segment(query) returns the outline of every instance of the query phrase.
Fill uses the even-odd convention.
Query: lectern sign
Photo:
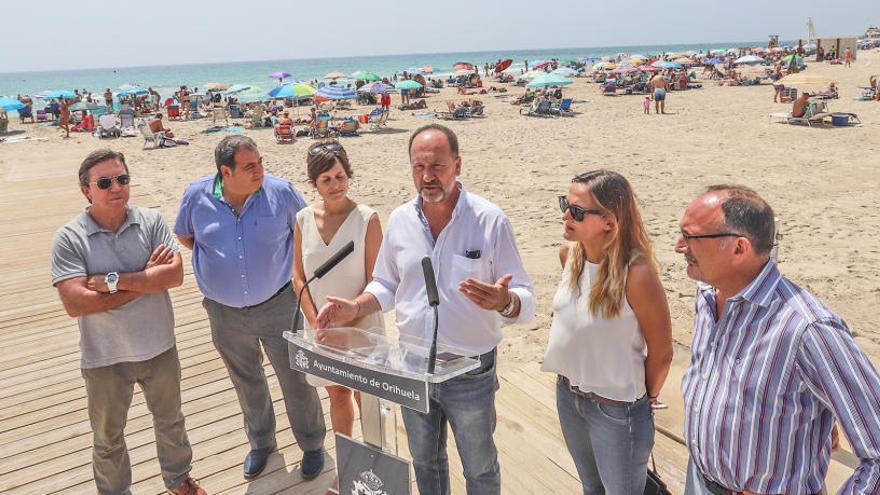
[[[360,366],[313,352],[299,345],[295,342],[290,342],[291,368],[296,370],[332,381],[337,384],[381,398],[424,413],[429,412],[428,386],[426,381],[413,379]]]
[[[403,459],[385,452],[381,449],[352,439],[344,435],[336,434],[336,446],[338,455],[337,468],[340,495],[408,495],[410,491],[410,472],[409,463]]]

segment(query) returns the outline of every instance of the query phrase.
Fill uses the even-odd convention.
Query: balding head
[[[411,136],[409,142],[409,151],[410,157],[412,157],[414,144],[421,146],[428,146],[435,148],[441,146],[445,146],[453,158],[458,157],[459,153],[458,139],[454,132],[447,127],[439,124],[428,124],[417,129]]]
[[[769,256],[774,243],[775,231],[775,216],[771,207],[753,189],[739,185],[720,184],[707,187],[706,193],[702,196],[705,200],[717,205],[720,210],[722,225],[727,229],[741,234],[749,239],[757,255],[764,256]]]

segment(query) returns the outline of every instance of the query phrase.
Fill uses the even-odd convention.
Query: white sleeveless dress
[[[318,311],[326,302],[327,295],[351,300],[360,294],[366,286],[365,251],[365,239],[368,223],[375,211],[367,206],[359,204],[349,214],[328,244],[324,243],[316,224],[314,211],[311,206],[304,208],[297,213],[296,221],[301,233],[301,243],[304,271],[307,280],[315,270],[346,244],[350,241],[354,241],[354,251],[323,277],[311,282],[308,289]],[[373,331],[384,331],[384,320],[381,312],[375,312],[360,319],[354,326]],[[334,383],[308,375],[308,382],[315,386],[326,386]],[[312,329],[307,319],[303,318],[305,329]]]

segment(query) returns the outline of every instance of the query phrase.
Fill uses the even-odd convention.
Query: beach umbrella
[[[0,108],[7,111],[19,110],[27,106],[16,99],[7,97],[0,97]]]
[[[615,65],[618,67],[632,67],[636,65],[632,60],[622,60]]]
[[[543,74],[545,74],[545,72],[536,70],[530,70],[520,76],[520,79],[530,81],[539,76]]]
[[[332,85],[328,85],[322,87],[317,90],[316,96],[331,100],[340,100],[355,99],[357,96],[356,92],[350,88],[342,86]]]
[[[323,79],[336,79],[348,77],[343,73],[339,71],[332,71],[325,75]]]
[[[650,65],[645,65],[637,68],[637,70],[641,71],[642,72],[647,72],[654,73],[662,71],[664,69]]]
[[[510,67],[514,60],[510,59],[505,59],[500,62],[496,64],[494,71],[497,73],[499,73],[505,70],[509,67]]]
[[[545,73],[534,78],[527,86],[531,88],[539,88],[553,86],[564,86],[572,83],[572,81],[557,74]]]
[[[781,84],[787,86],[820,85],[829,85],[837,81],[826,76],[808,74],[810,72],[801,72],[788,75],[778,80],[775,84]]]
[[[277,72],[272,72],[268,77],[275,79],[282,79],[291,78],[292,74],[288,72],[284,71],[275,71]]]
[[[593,70],[605,70],[612,69],[616,68],[616,64],[609,62],[602,61],[604,62],[595,63],[592,67]]]
[[[663,69],[681,69],[682,65],[676,62],[666,61],[658,61],[651,64],[656,67]]]
[[[557,74],[563,76],[568,76],[570,77],[578,74],[578,71],[572,68],[568,67],[561,67],[551,72],[554,74]]]
[[[116,93],[116,96],[119,97],[133,95],[147,94],[148,93],[147,89],[140,87],[130,87],[120,91]]]
[[[260,101],[266,100],[270,98],[267,94],[265,90],[256,86],[252,86],[251,88],[246,90],[234,93],[235,97],[241,101],[245,102]]]
[[[469,76],[473,74],[474,73],[473,71],[463,70],[457,70],[453,72],[453,75],[457,77],[464,76]]]
[[[260,87],[255,85],[249,84],[241,84],[237,83],[230,86],[225,90],[225,93],[230,94],[242,93],[249,92],[255,92],[266,93]]]
[[[793,54],[785,56],[781,59],[786,62],[791,62],[792,58],[794,57],[797,63],[800,65],[802,64],[803,57],[799,55]]]
[[[381,77],[374,73],[361,71],[357,71],[351,75],[352,79],[358,80],[369,81],[380,81]]]
[[[394,84],[394,87],[399,90],[417,90],[423,87],[422,85],[416,81],[410,80],[401,80]]]
[[[80,101],[69,107],[70,111],[83,111],[81,110],[93,111],[98,109],[98,105],[96,103],[92,103],[83,101]]]
[[[457,62],[452,66],[453,70],[464,70],[473,71],[474,69],[474,65],[470,63],[466,62]]]
[[[639,69],[634,67],[619,67],[609,71],[613,74],[618,74],[635,72],[639,71]]]
[[[543,68],[544,67],[550,64],[550,62],[546,60],[540,60],[531,64],[530,68],[535,69]]]
[[[725,63],[725,61],[721,59],[716,57],[712,57],[712,58],[705,59],[704,62],[710,64],[721,64]]]
[[[67,99],[74,98],[77,96],[73,91],[65,90],[50,90],[43,95],[45,96],[40,96],[40,98],[46,99],[63,98]]]
[[[357,91],[361,93],[386,94],[394,89],[393,87],[380,82],[377,82],[372,84],[366,84],[357,90]]]
[[[745,65],[762,64],[766,62],[763,58],[753,55],[748,55],[738,58],[734,62],[734,64],[739,65]]]
[[[222,91],[226,90],[232,86],[230,83],[209,82],[202,85],[206,89],[216,91]]]
[[[269,97],[278,98],[299,98],[312,96],[316,94],[317,90],[311,86],[303,83],[288,83],[274,88],[267,93]]]

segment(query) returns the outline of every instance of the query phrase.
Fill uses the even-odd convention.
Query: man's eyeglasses
[[[558,197],[560,210],[564,213],[569,211],[573,219],[578,222],[582,222],[586,214],[592,215],[603,216],[604,214],[601,210],[591,209],[586,209],[577,205],[570,204],[565,195],[561,195]]]
[[[681,230],[680,235],[686,242],[695,239],[719,238],[726,237],[746,237],[740,234],[729,232],[725,232],[706,234],[689,234]]]
[[[130,176],[126,174],[124,174],[114,177],[102,177],[93,182],[97,185],[98,189],[104,190],[108,189],[112,186],[112,182],[115,180],[120,186],[124,186],[130,184]]]
[[[343,150],[342,145],[337,143],[330,143],[328,144],[320,144],[310,148],[308,152],[310,156],[314,157],[326,151],[337,153]]]

